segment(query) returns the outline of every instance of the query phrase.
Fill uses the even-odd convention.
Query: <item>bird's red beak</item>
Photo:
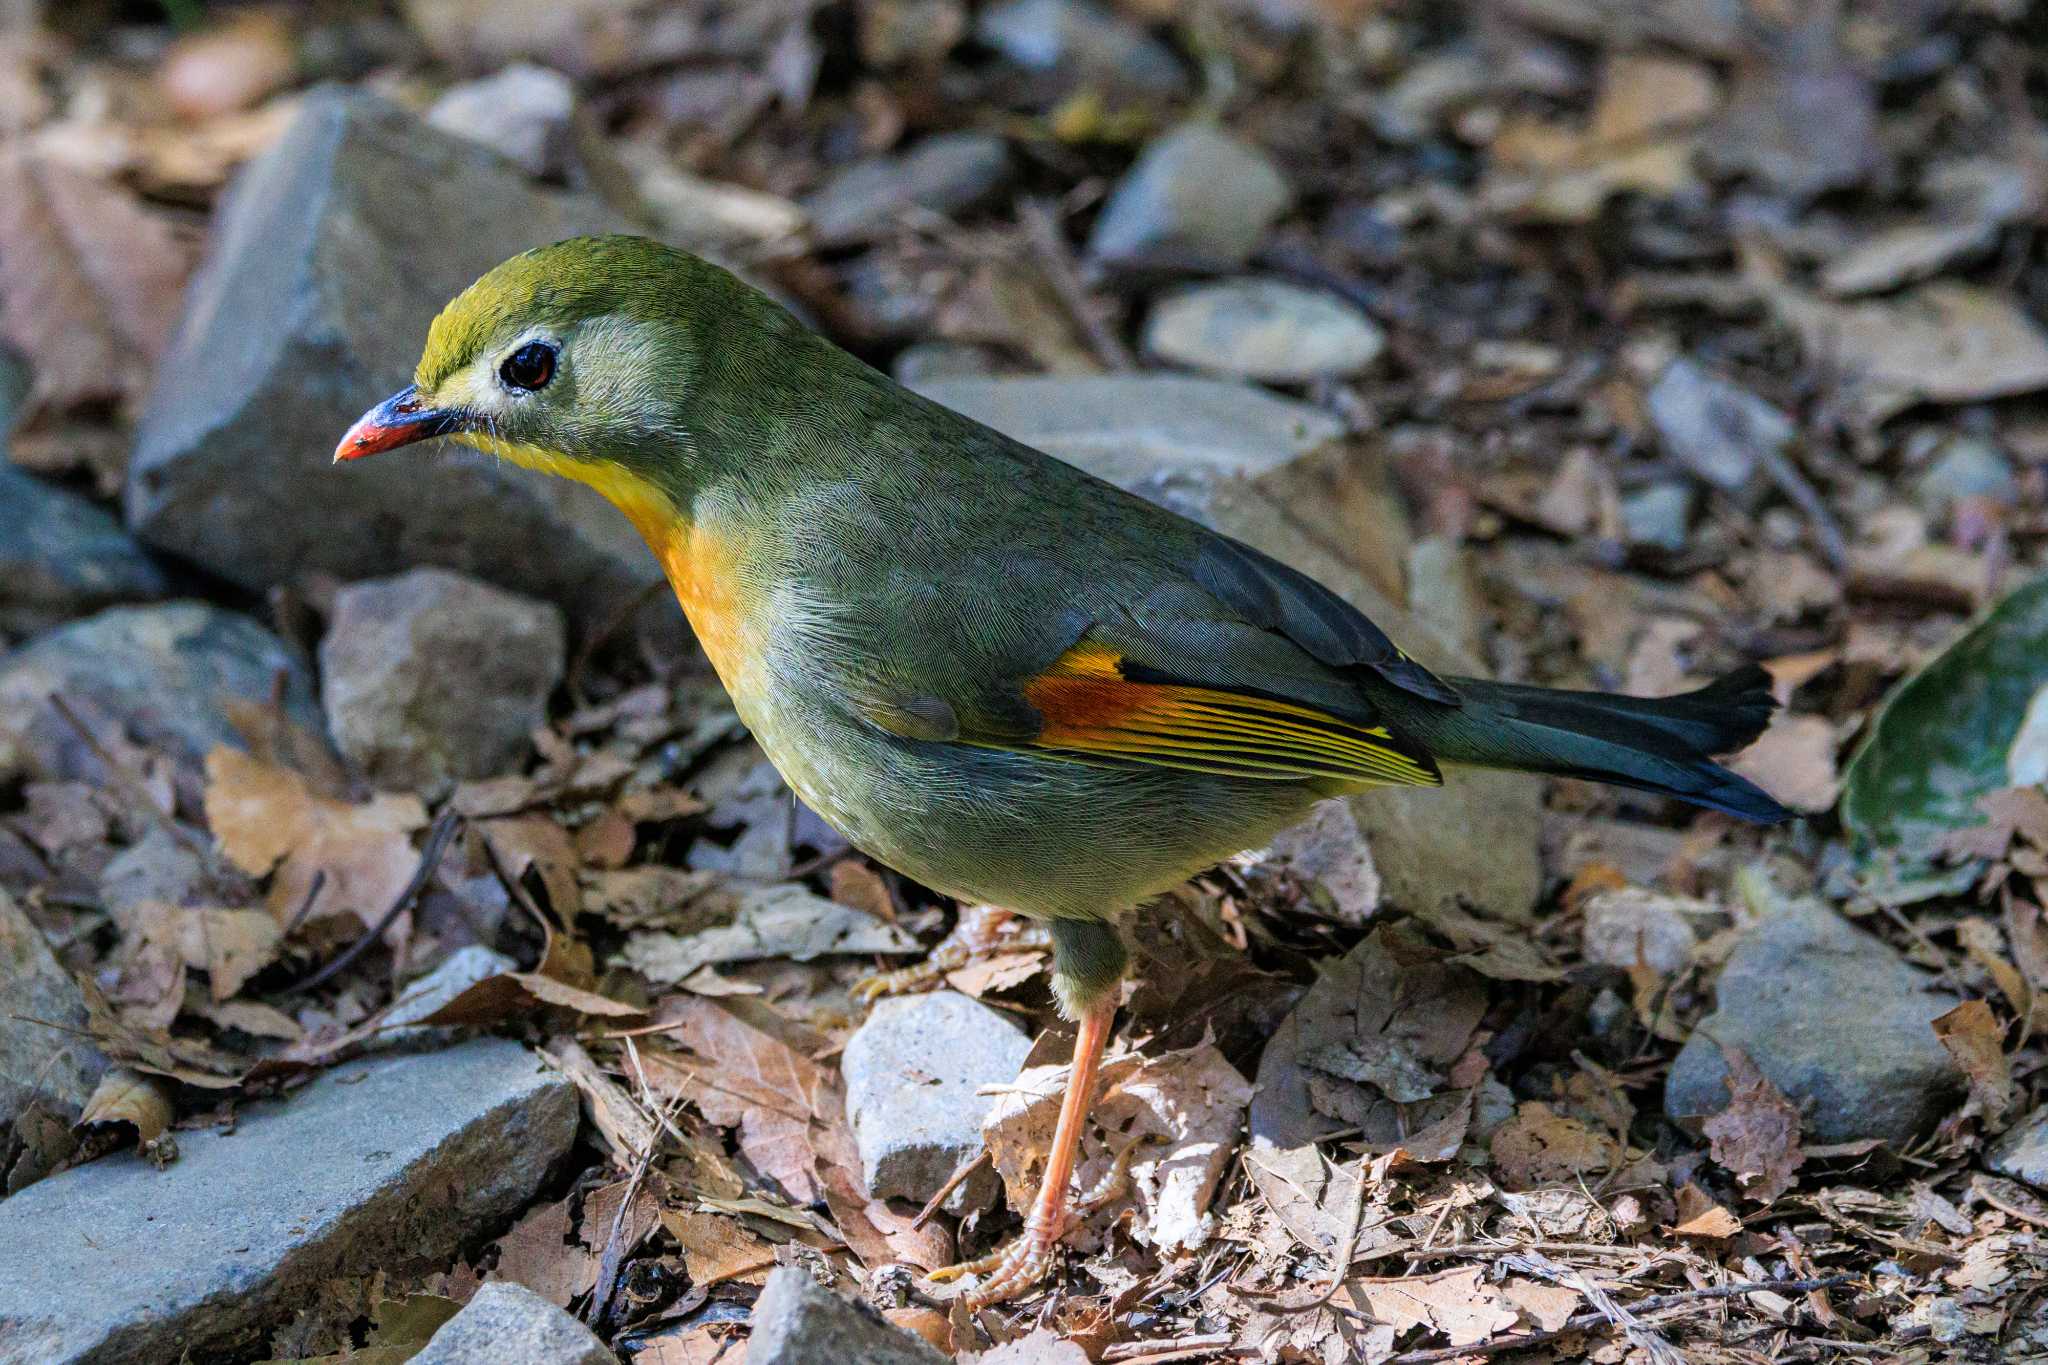
[[[462,413],[433,408],[423,402],[415,386],[409,385],[362,415],[343,436],[334,453],[335,462],[352,460],[466,429]]]

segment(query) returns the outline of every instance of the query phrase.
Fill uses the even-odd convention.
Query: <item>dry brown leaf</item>
[[[623,1169],[632,1169],[651,1149],[656,1131],[653,1119],[635,1102],[630,1094],[606,1073],[572,1037],[558,1037],[540,1051],[540,1055],[575,1084],[583,1096],[586,1113],[606,1143],[614,1164]]]
[[[421,1026],[489,1026],[526,1015],[543,1006],[567,1009],[588,1017],[621,1019],[644,1017],[646,1010],[536,973],[502,973],[474,982],[429,1015],[412,1022]]]
[[[2004,1046],[2004,1030],[1983,1000],[1967,1000],[1932,1021],[1932,1026],[1940,1042],[1968,1078],[1971,1104],[1993,1125],[2003,1118],[2016,1099],[2016,1090]]]
[[[1545,1102],[1531,1101],[1523,1104],[1512,1118],[1495,1132],[1491,1141],[1491,1157],[1506,1187],[1517,1190],[1593,1177],[1614,1168],[1622,1155],[1615,1142],[1580,1120],[1557,1113]]]
[[[767,1273],[775,1264],[773,1245],[749,1230],[738,1218],[713,1212],[665,1209],[660,1213],[661,1223],[680,1245],[691,1284],[704,1289],[734,1278],[751,1285],[765,1284]]]
[[[128,1124],[137,1132],[137,1150],[148,1150],[166,1132],[174,1113],[170,1088],[162,1077],[143,1073],[124,1067],[115,1067],[105,1073],[83,1107],[78,1123],[83,1128],[114,1124]]]
[[[379,795],[360,805],[315,796],[297,773],[263,763],[239,751],[222,747],[207,756],[205,806],[208,822],[223,851],[238,868],[254,877],[275,871],[268,897],[269,910],[279,924],[352,913],[367,926],[375,926],[410,880],[420,861],[410,835],[427,822],[422,802],[410,795]],[[322,879],[303,916],[316,878]]]
[[[1727,1086],[1731,1097],[1729,1106],[1703,1123],[1702,1132],[1709,1140],[1712,1159],[1734,1174],[1746,1197],[1769,1205],[1790,1188],[1805,1155],[1800,1145],[1800,1122],[1797,1108],[1756,1066],[1745,1051],[1722,1046],[1728,1069]]]
[[[574,1233],[570,1199],[540,1205],[526,1214],[498,1241],[499,1255],[496,1267],[486,1278],[490,1281],[509,1281],[523,1286],[557,1306],[566,1307],[576,1296],[592,1291],[598,1274],[598,1256]]]
[[[674,985],[706,965],[784,958],[800,962],[835,954],[901,954],[922,951],[918,941],[903,930],[856,909],[822,898],[797,885],[784,884],[743,889],[732,923],[688,934],[642,933],[630,937],[623,952],[626,962],[654,983]]]
[[[1508,1279],[1500,1289],[1506,1299],[1525,1314],[1536,1330],[1557,1331],[1580,1309],[1582,1297],[1576,1289],[1519,1278]]]
[[[274,961],[283,936],[277,921],[265,911],[199,908],[173,912],[178,926],[180,947],[186,967],[208,971],[210,995],[216,1003],[230,1000],[251,977]]]
[[[1797,810],[1817,812],[1832,808],[1841,786],[1836,763],[1838,741],[1834,725],[1823,716],[1780,712],[1773,717],[1762,736],[1727,763],[1729,767],[1758,784],[1781,802]]]
[[[173,228],[125,191],[32,153],[18,143],[0,146],[0,338],[32,362],[31,412],[74,408],[85,404],[139,398],[176,321],[193,254]]]
[[[1474,1266],[1431,1275],[1357,1282],[1377,1318],[1401,1331],[1420,1326],[1446,1335],[1452,1345],[1473,1345],[1516,1325],[1517,1313],[1493,1286],[1481,1283],[1482,1268]]]
[[[1031,979],[1046,964],[1046,954],[1041,951],[1018,951],[977,959],[946,974],[946,981],[951,987],[977,1000],[987,994],[1011,989]]]
[[[1716,1240],[1734,1236],[1742,1227],[1740,1220],[1709,1197],[1695,1185],[1688,1183],[1678,1189],[1676,1198],[1679,1222],[1669,1230],[1675,1235]]]
[[[1049,1328],[1039,1327],[1027,1335],[1014,1339],[985,1352],[965,1354],[959,1357],[960,1365],[1087,1365],[1090,1357],[1080,1344],[1065,1339]]]

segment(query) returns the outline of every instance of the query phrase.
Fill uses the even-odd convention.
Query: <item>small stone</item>
[[[2042,1106],[2023,1118],[1987,1150],[1984,1161],[1993,1172],[2022,1180],[2048,1190],[2048,1106]]]
[[[169,587],[162,571],[124,530],[114,515],[84,498],[50,485],[0,458],[0,506],[8,510],[0,519],[0,630],[29,634],[118,603],[150,600],[165,595]]]
[[[1726,913],[1713,902],[1667,895],[1632,886],[1599,893],[1587,899],[1582,909],[1582,937],[1584,957],[1590,962],[1627,969],[1642,965],[1659,974],[1672,975],[1689,966],[1701,931],[1725,926]]]
[[[1632,493],[1621,500],[1620,509],[1624,532],[1629,542],[1675,553],[1683,550],[1687,544],[1695,503],[1694,485],[1686,482],[1672,480],[1655,483]]]
[[[1008,0],[983,11],[976,25],[976,37],[1011,63],[1042,78],[1051,94],[1090,88],[1129,98],[1162,99],[1179,95],[1188,88],[1188,74],[1170,51],[1135,25],[1116,14],[1085,0]]]
[[[406,986],[383,1016],[372,1047],[406,1046],[445,1037],[453,1033],[454,1029],[414,1025],[436,1012],[472,986],[491,977],[518,971],[516,961],[481,944],[469,944],[453,952],[434,969]]]
[[[1930,517],[1942,516],[1960,499],[1974,496],[2010,506],[2019,496],[2018,483],[2009,459],[1992,443],[1977,438],[1957,437],[1947,442],[1942,452],[1914,484],[1915,499]]]
[[[1760,453],[1782,451],[1793,439],[1797,430],[1786,415],[1756,395],[1701,368],[1686,358],[1673,360],[1646,396],[1649,412],[1665,451],[1699,478],[1731,494],[1745,495],[1757,492]]]
[[[134,1153],[120,1153],[48,1178],[0,1203],[0,1323],[7,1324],[9,1357],[52,1365],[87,1361],[240,1358],[256,1354],[264,1332],[320,1299],[336,1278],[387,1274],[395,1279],[442,1270],[464,1241],[524,1208],[574,1140],[580,1111],[574,1087],[515,1042],[487,1038],[440,1052],[340,1066],[284,1100],[242,1104],[231,1132],[212,1127],[178,1133],[179,1160],[161,1170]],[[148,1255],[109,1255],[108,1247],[148,1248]]]
[[[1172,295],[1154,308],[1145,328],[1145,347],[1160,359],[1198,369],[1274,383],[1301,383],[1328,376],[1349,376],[1363,371],[1382,352],[1386,340],[1380,328],[1359,309],[1329,294],[1273,280],[1240,280],[1194,288]]]
[[[483,1285],[460,1312],[443,1325],[412,1359],[413,1365],[617,1365],[617,1358],[598,1337],[574,1317],[526,1287],[506,1280]]]
[[[964,378],[986,378],[995,376],[1000,368],[997,358],[986,348],[966,343],[939,341],[915,343],[897,355],[890,369],[899,383],[915,388],[939,381]]]
[[[489,147],[530,174],[540,176],[559,170],[575,99],[574,88],[565,76],[550,69],[522,62],[511,65],[495,75],[449,88],[429,109],[426,122],[437,129]]]
[[[1936,989],[1883,942],[1859,931],[1819,900],[1785,900],[1738,943],[1719,977],[1715,1012],[1703,1019],[1674,1062],[1665,1093],[1665,1114],[1677,1122],[1693,1122],[1722,1110],[1728,1102],[1723,1044],[1746,1051],[1765,1076],[1801,1108],[1805,1138],[1818,1144],[1876,1138],[1900,1147],[1933,1125],[1963,1086],[1963,1079],[1931,1028],[1931,1021],[1959,1002]]]
[[[597,492],[568,480],[534,477],[488,455],[448,443],[429,458],[411,451],[332,468],[331,445],[363,411],[410,382],[430,323],[442,306],[487,270],[517,252],[574,235],[632,230],[629,222],[590,198],[543,191],[493,153],[362,92],[330,88],[310,92],[283,137],[239,175],[212,225],[211,242],[138,427],[124,500],[127,522],[138,537],[256,593],[319,571],[349,581],[426,563],[452,568],[558,603],[582,620],[610,620],[660,578],[659,566],[631,526]]]
[[[565,662],[565,625],[558,609],[447,571],[422,568],[397,577],[352,584],[337,595],[332,623],[320,649],[324,704],[331,733],[343,755],[361,767],[373,783],[386,789],[440,791],[455,781],[493,776],[506,771],[526,752],[531,732],[545,720],[547,698],[561,677]]]
[[[782,1265],[771,1272],[755,1304],[746,1354],[747,1365],[821,1365],[825,1362],[857,1362],[861,1365],[945,1365],[947,1357],[920,1339],[891,1326],[869,1305],[850,1301],[817,1284],[803,1268]]]
[[[321,727],[307,667],[298,653],[250,618],[195,602],[113,608],[43,635],[0,660],[0,781],[21,776],[52,780],[108,778],[99,760],[50,699],[59,696],[95,730],[102,719],[118,722],[132,740],[195,766],[216,745],[242,746],[222,704],[230,698],[267,704],[280,680],[286,717],[316,735]]]
[[[828,246],[854,243],[889,230],[912,208],[942,215],[957,214],[992,193],[1009,174],[1010,157],[1003,139],[989,134],[962,132],[929,137],[907,152],[870,158],[841,169],[804,202],[817,243]]]
[[[109,1062],[82,1032],[88,1012],[81,987],[55,956],[44,937],[13,897],[0,889],[0,1001],[7,1002],[0,1012],[0,1176],[9,1169],[7,1131],[30,1103],[38,1102],[69,1120],[75,1119]]]
[[[861,1156],[866,1187],[872,1198],[901,1198],[922,1204],[940,1189],[960,1164],[976,1155],[983,1145],[982,1124],[992,1102],[977,1090],[1015,1081],[1031,1048],[1030,1039],[1002,1015],[957,992],[941,991],[881,1000],[846,1045],[840,1064],[847,1088],[847,1109]],[[993,1170],[980,1170],[951,1194],[944,1207],[957,1214],[991,1207],[1000,1187]]]
[[[1116,187],[1097,220],[1089,241],[1089,254],[1110,266],[1229,271],[1244,265],[1292,200],[1286,181],[1264,153],[1210,125],[1197,123],[1185,125],[1150,144]]]

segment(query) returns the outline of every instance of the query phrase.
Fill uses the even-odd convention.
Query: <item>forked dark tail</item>
[[[1464,700],[1460,707],[1397,703],[1396,725],[1422,741],[1444,762],[1570,776],[1663,794],[1759,822],[1776,823],[1792,813],[1751,782],[1714,762],[1712,757],[1741,749],[1763,731],[1775,706],[1768,673],[1753,664],[1691,693],[1656,699],[1536,687],[1459,677],[1450,680]]]

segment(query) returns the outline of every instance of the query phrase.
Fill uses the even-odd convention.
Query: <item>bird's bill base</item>
[[[466,429],[462,414],[429,406],[420,396],[416,387],[408,385],[359,417],[343,436],[334,453],[335,463],[353,460]]]

